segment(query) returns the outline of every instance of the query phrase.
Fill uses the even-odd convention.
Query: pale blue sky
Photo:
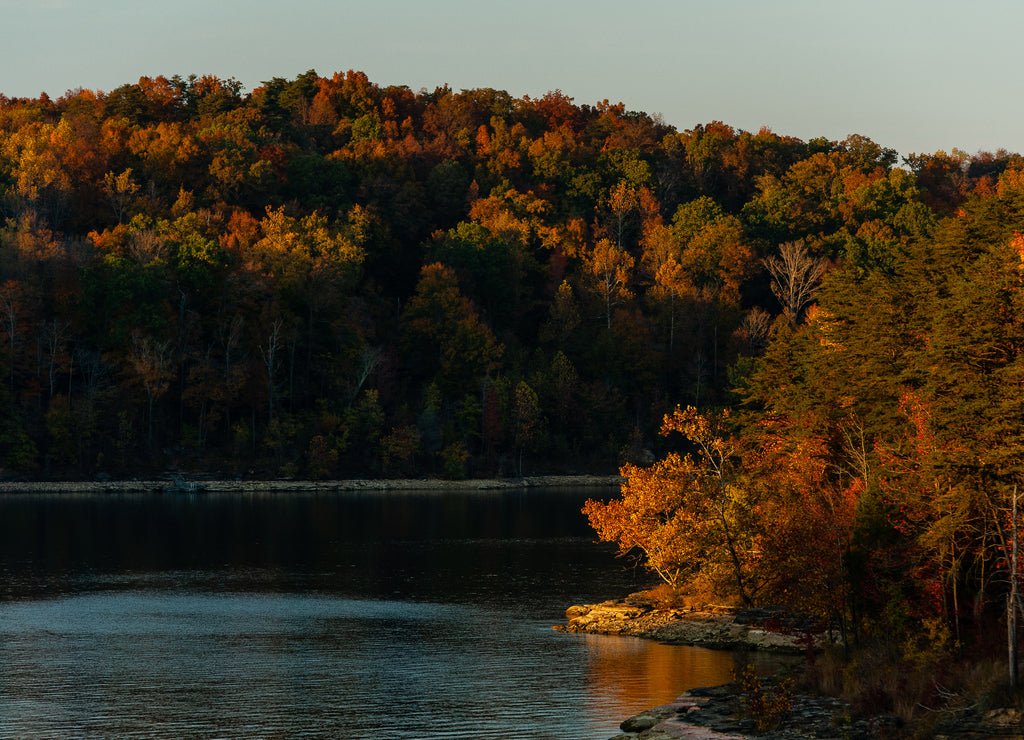
[[[1008,149],[1024,153],[1024,3],[1019,0],[860,0],[856,2],[817,0],[516,0],[334,0],[174,0],[0,0],[4,32],[0,52],[0,93],[10,96],[60,95],[74,87],[109,90],[145,75],[210,74],[238,79],[249,90],[271,77],[291,78],[312,68],[325,77],[338,70],[361,69],[378,85],[404,84],[416,90],[447,84],[456,89],[490,87],[533,98],[558,88],[580,105],[606,99],[654,114],[682,130],[715,119],[752,132],[766,125],[779,134],[837,139],[856,132],[903,153]]]

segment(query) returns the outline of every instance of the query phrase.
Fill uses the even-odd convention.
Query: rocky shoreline
[[[660,604],[652,597],[642,592],[628,597],[595,604],[571,606],[566,611],[567,624],[554,627],[561,631],[635,636],[672,644],[696,646],[714,649],[757,651],[798,654],[806,652],[808,647],[819,648],[829,642],[827,634],[811,632],[809,626],[787,617],[775,609],[737,609],[729,607],[667,607]]]
[[[848,706],[835,698],[803,696],[794,697],[787,717],[771,730],[757,730],[757,720],[744,709],[742,693],[738,685],[734,683],[717,687],[692,689],[669,704],[643,712],[621,723],[622,733],[611,740],[674,740],[680,738],[703,738],[709,740],[805,740],[809,738],[831,738],[847,740],[867,740],[884,736],[884,730],[896,727],[895,719],[852,721]]]
[[[795,692],[785,678],[777,676],[763,679],[766,695],[781,687],[784,699],[773,708],[781,710],[777,722],[764,723],[764,712],[772,709],[772,700],[764,702],[761,714],[738,681],[717,687],[691,689],[669,704],[643,711],[620,724],[621,733],[610,740],[674,740],[680,738],[714,740],[873,740],[877,738],[930,737],[939,740],[1024,740],[1024,718],[1017,709],[1005,708],[982,712],[973,708],[955,715],[937,716],[929,734],[907,734],[898,716],[855,717],[850,705],[837,698]],[[808,625],[770,609],[738,609],[724,606],[697,608],[664,607],[648,594],[643,592],[597,604],[571,606],[566,612],[567,624],[553,627],[560,631],[636,636],[668,643],[738,651],[759,651],[798,654],[822,647],[829,642],[828,635],[811,632]]]
[[[0,494],[31,493],[244,493],[318,493],[364,491],[414,491],[473,490],[486,491],[512,489],[588,487],[618,487],[623,480],[618,476],[571,475],[537,476],[507,479],[445,480],[441,479],[368,479],[304,481],[296,480],[228,480],[170,474],[164,477],[149,479],[74,481],[0,481]]]
[[[972,710],[955,717],[942,718],[926,731],[920,730],[908,733],[899,718],[889,715],[854,718],[848,704],[832,697],[795,694],[784,717],[771,729],[758,729],[758,717],[744,706],[744,694],[737,683],[716,687],[692,689],[669,704],[645,711],[626,720],[620,726],[622,733],[609,740],[813,740],[876,740],[880,738],[927,737],[937,740],[1022,740],[1024,736],[1024,719],[1018,710],[1005,708],[981,712]]]

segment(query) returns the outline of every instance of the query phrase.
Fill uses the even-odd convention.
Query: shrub
[[[772,677],[764,678],[758,676],[753,667],[748,664],[737,670],[736,679],[740,685],[742,713],[746,717],[753,720],[758,731],[764,732],[778,727],[791,714],[793,697],[793,682],[789,679]]]
[[[462,442],[457,442],[447,446],[442,450],[441,455],[444,467],[444,476],[451,480],[461,480],[467,478],[467,463],[469,454],[465,446]]]

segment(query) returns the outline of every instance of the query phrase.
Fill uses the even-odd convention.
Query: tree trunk
[[[739,594],[744,606],[752,606],[751,600],[746,592],[745,584],[742,572],[742,568],[724,509],[724,490],[723,492],[723,500],[719,508],[719,513],[720,521],[726,541],[728,551],[733,564],[735,577]]]
[[[1008,603],[1008,615],[1007,613],[1009,678],[1012,689],[1016,689],[1018,685],[1018,677],[1017,654],[1018,650],[1017,631],[1018,549],[1017,496],[1017,490],[1016,485],[1013,492],[1012,509],[1010,582],[1011,588]]]

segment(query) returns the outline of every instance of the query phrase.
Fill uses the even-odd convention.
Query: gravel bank
[[[398,491],[489,490],[580,487],[618,487],[623,480],[617,476],[539,476],[510,479],[481,479],[457,481],[434,479],[405,479],[383,480],[368,479],[309,481],[285,480],[209,480],[198,477],[179,478],[168,476],[145,480],[73,481],[0,481],[0,494],[33,493],[164,493],[191,492],[197,493],[324,492],[365,491]]]

